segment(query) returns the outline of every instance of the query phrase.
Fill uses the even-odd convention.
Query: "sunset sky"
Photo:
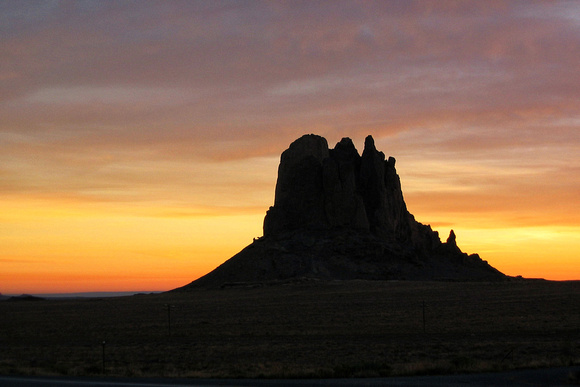
[[[99,291],[167,290],[187,284],[227,260],[261,234],[263,217],[273,202],[279,156],[293,140],[308,132],[324,136],[332,147],[343,137],[351,137],[361,153],[366,135],[373,135],[378,149],[395,158],[408,208],[421,223],[429,224],[445,238],[453,228],[462,251],[478,254],[505,274],[561,280],[580,279],[580,1],[572,1],[138,1],[5,1],[0,2],[0,292],[6,294]]]

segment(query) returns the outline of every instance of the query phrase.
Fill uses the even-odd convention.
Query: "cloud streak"
[[[2,78],[6,79],[4,98],[19,96],[24,105],[14,102],[3,112],[13,125],[30,128],[40,121],[58,125],[102,127],[138,125],[139,131],[130,138],[137,142],[151,133],[159,139],[194,140],[205,139],[208,132],[220,132],[218,138],[260,137],[289,125],[295,127],[343,125],[350,128],[371,121],[380,135],[410,129],[429,119],[444,124],[467,115],[484,119],[506,120],[514,112],[535,112],[541,108],[549,114],[577,116],[578,110],[572,102],[578,95],[579,74],[574,70],[578,54],[578,22],[560,10],[547,17],[540,3],[499,3],[483,8],[442,2],[421,4],[375,3],[260,4],[238,5],[217,2],[207,7],[170,3],[113,4],[86,6],[56,2],[54,6],[24,19],[8,41]],[[31,109],[37,114],[36,120],[19,121]],[[101,137],[114,143],[120,139],[107,132]],[[5,10],[6,18],[28,10]],[[5,8],[18,8],[12,3]]]

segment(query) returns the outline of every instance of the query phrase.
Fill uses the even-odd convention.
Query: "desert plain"
[[[271,284],[236,284],[214,289],[193,289],[156,294],[142,294],[127,297],[0,302],[0,375],[84,375],[243,378],[310,378],[363,377],[493,371],[526,368],[580,365],[580,281],[560,282],[512,279],[501,282],[329,281],[307,280]]]

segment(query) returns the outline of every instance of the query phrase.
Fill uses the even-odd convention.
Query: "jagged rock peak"
[[[450,246],[457,246],[456,241],[456,236],[452,228],[450,231],[450,233],[446,241],[446,243]]]
[[[367,231],[384,238],[406,240],[411,239],[410,215],[407,211],[401,190],[400,181],[395,169],[395,159],[390,157],[385,162],[385,155],[377,150],[372,136],[366,136],[362,157],[358,152],[350,138],[344,138],[332,149],[328,149],[327,141],[321,136],[310,134],[301,137],[292,143],[288,149],[282,153],[277,180],[274,205],[267,213],[264,223],[264,236],[273,235],[303,228],[330,229],[339,227]]]
[[[358,153],[351,139],[344,138],[331,150],[323,137],[310,134],[297,139],[281,155],[276,185],[274,205],[268,210],[264,219],[264,236],[258,239],[210,273],[186,286],[220,286],[226,283],[281,281],[303,278],[342,280],[355,279],[378,280],[503,280],[505,276],[474,254],[468,255],[460,250],[456,243],[455,234],[452,230],[446,242],[442,243],[437,232],[432,230],[430,226],[419,223],[408,211],[404,200],[399,177],[395,169],[395,159],[378,151],[371,136],[366,137],[362,156]]]
[[[374,139],[371,135],[368,135],[365,139],[364,150],[368,150],[370,152],[375,152],[376,150]]]

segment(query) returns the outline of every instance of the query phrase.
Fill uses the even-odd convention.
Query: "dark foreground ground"
[[[545,368],[529,370],[519,370],[490,373],[395,377],[375,378],[310,379],[192,379],[170,378],[135,378],[101,377],[9,376],[0,376],[0,386],[21,387],[59,387],[63,385],[83,387],[102,387],[106,386],[131,387],[190,387],[194,386],[205,387],[215,386],[230,387],[321,387],[329,386],[346,387],[380,387],[385,386],[450,387],[527,386],[547,387],[576,385],[580,383],[580,366],[574,367]]]
[[[353,281],[349,282],[309,282],[256,287],[238,286],[221,289],[103,299],[0,302],[0,375],[87,375],[219,378],[329,378],[374,377],[426,374],[445,374],[580,365],[580,282],[517,281],[496,283],[378,282]]]

